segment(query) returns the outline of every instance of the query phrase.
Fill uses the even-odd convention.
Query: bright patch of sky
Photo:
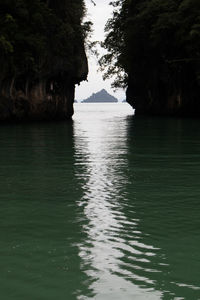
[[[76,85],[76,90],[75,99],[82,100],[88,98],[92,93],[96,93],[102,89],[106,89],[108,93],[112,94],[112,95],[121,100],[125,99],[125,91],[121,89],[115,91],[111,87],[112,79],[106,80],[104,81],[102,77],[102,73],[99,71],[98,60],[97,58],[88,53],[87,55],[88,57],[89,70],[88,81],[83,81],[80,85]],[[107,21],[112,15],[113,7],[109,5],[110,0],[94,0],[95,5],[89,0],[85,0],[88,11],[88,14],[86,18],[93,22],[93,31],[92,40],[97,41],[103,41],[105,36],[104,27]],[[99,50],[100,54],[103,53],[103,50]]]

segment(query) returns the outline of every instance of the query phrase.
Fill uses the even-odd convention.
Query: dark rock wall
[[[72,3],[68,0],[56,1],[37,1],[32,3],[33,7],[25,0],[22,1],[16,1],[14,7],[9,3],[0,4],[0,11],[2,7],[2,14],[0,14],[0,20],[4,26],[0,30],[0,121],[17,121],[40,120],[58,120],[69,119],[73,114],[73,108],[75,85],[87,79],[88,69],[88,65],[84,47],[84,30],[81,24],[84,13],[84,0],[74,0]],[[31,21],[24,25],[27,19],[23,20],[24,10],[29,17]],[[14,37],[10,29],[13,23],[17,25],[14,28],[15,32]],[[35,18],[39,15],[41,20],[40,24]],[[10,21],[11,25],[4,21],[7,17]],[[10,47],[8,50],[7,43]]]
[[[17,121],[40,120],[62,120],[71,118],[73,114],[73,108],[75,85],[81,81],[87,78],[88,69],[87,60],[84,52],[82,50],[81,62],[76,70],[76,73],[71,76],[68,74],[57,75],[57,77],[51,77],[51,74],[47,74],[45,77],[36,79],[28,78],[19,78],[5,79],[0,82],[0,121]],[[75,74],[78,77],[74,77]]]
[[[128,86],[126,93],[127,101],[135,110],[135,115],[158,115],[181,116],[200,116],[200,87],[194,75],[192,78],[194,72],[187,70],[181,74],[179,74],[180,78],[178,78],[173,74],[168,74],[170,75],[168,80],[162,80],[162,75],[155,77],[153,75],[153,69],[152,72],[152,77],[150,74],[147,82],[144,75],[144,81],[136,81],[135,77],[129,73]]]
[[[143,114],[189,116],[200,116],[200,17],[200,0],[168,0],[164,1],[146,0],[125,0],[121,1],[111,1],[115,9],[112,17],[106,25],[105,30],[107,34],[103,45],[107,50],[107,54],[100,59],[100,63],[108,68],[105,76],[109,77],[117,74],[114,86],[128,86],[127,93],[127,100],[135,109],[137,114]],[[125,70],[125,77],[121,76],[121,70]]]

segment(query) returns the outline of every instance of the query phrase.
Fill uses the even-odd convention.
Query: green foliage
[[[4,37],[6,36],[1,35],[0,38],[0,49],[5,53],[12,53],[13,51],[13,47],[10,41],[9,41]]]
[[[148,88],[155,84],[155,79],[160,78],[163,82],[168,81],[169,76],[174,76],[175,81],[180,81],[184,74],[188,71],[192,72],[193,79],[199,80],[200,68],[200,0],[118,0],[111,3],[114,8],[113,17],[107,23],[105,30],[107,34],[104,42],[102,46],[107,50],[107,54],[100,59],[100,65],[107,70],[104,77],[118,76],[114,83],[115,86],[127,85],[127,76],[121,77],[122,69],[128,77],[131,74],[135,79],[136,85],[142,85]]]
[[[100,58],[99,63],[102,71],[106,69],[106,71],[104,74],[104,79],[111,78],[114,76],[118,78],[113,82],[113,87],[117,88],[118,87],[124,87],[126,84],[126,80],[127,76],[124,72],[124,60],[126,59],[125,55],[125,45],[124,41],[125,31],[126,16],[127,12],[124,10],[122,10],[123,1],[122,0],[116,1],[109,3],[114,7],[113,18],[109,19],[105,27],[105,32],[107,33],[105,41],[100,45],[107,50],[107,54],[104,55]]]
[[[86,10],[85,5],[83,0],[61,0],[57,1],[51,0],[0,0],[0,62],[3,66],[4,76],[10,77],[31,75],[36,77],[41,76],[49,72],[56,75],[58,73],[71,72],[76,64],[76,56],[80,47],[80,43],[83,44],[89,30],[90,26],[81,25]]]

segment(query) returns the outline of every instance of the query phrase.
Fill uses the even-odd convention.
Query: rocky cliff
[[[148,76],[149,78],[147,82],[145,79],[145,74],[144,77],[144,81],[136,82],[136,78],[133,74],[129,74],[128,85],[127,92],[126,90],[127,101],[135,110],[135,115],[158,115],[181,116],[200,116],[200,103],[199,99],[200,91],[200,86],[195,76],[194,67],[193,69],[191,64],[190,66],[192,70],[184,69],[184,66],[181,71],[177,68],[178,71],[168,72],[168,79],[164,80],[162,74],[156,77],[153,74],[155,70],[152,68],[152,77],[150,73]],[[179,74],[177,79],[177,73]]]
[[[86,80],[88,71],[88,67],[87,60],[84,48],[84,34],[81,23],[84,12],[84,3],[80,0],[76,0],[71,6],[71,1],[66,0],[59,1],[59,5],[55,5],[55,1],[35,1],[30,5],[29,1],[24,0],[22,1],[15,1],[15,5],[9,1],[5,1],[0,4],[1,11],[0,22],[2,25],[0,31],[0,62],[1,66],[0,79],[0,121],[50,120],[58,120],[70,118],[73,113],[73,105],[75,84],[79,84],[81,80]]]
[[[174,0],[167,1],[143,0],[124,0],[110,2],[114,7],[113,17],[108,22],[105,27],[106,37],[103,46],[107,49],[107,53],[100,59],[100,65],[106,67],[107,71],[104,76],[107,78],[117,75],[113,85],[116,87],[128,87],[127,92],[127,101],[135,108],[136,114],[173,115],[179,116],[181,115],[200,116],[200,26],[200,2],[192,0],[182,0],[178,1]]]
[[[86,79],[88,70],[87,61],[84,51],[80,55],[80,63],[74,74],[65,73],[59,74],[60,73],[54,74],[48,73],[43,76],[36,78],[29,77],[23,78],[17,76],[12,78],[4,78],[0,83],[0,121],[14,121],[37,120],[59,120],[71,118],[73,114],[73,108],[75,85],[81,81]]]
[[[129,13],[132,17],[132,21],[129,24],[129,36],[127,40],[127,47],[131,56],[127,68],[128,80],[127,101],[135,108],[136,114],[148,114],[178,116],[200,116],[200,79],[199,75],[200,67],[200,56],[198,51],[200,44],[200,25],[199,21],[200,5],[198,1],[186,0],[178,1],[173,0],[157,2],[144,0],[141,5],[141,1],[131,1],[132,5],[129,9]]]

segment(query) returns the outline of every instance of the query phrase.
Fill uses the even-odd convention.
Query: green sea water
[[[105,300],[143,300],[200,299],[200,121],[196,119],[150,118],[136,118],[128,104],[75,104],[75,114],[71,122],[6,125],[0,126],[0,300],[86,300],[90,299]]]

